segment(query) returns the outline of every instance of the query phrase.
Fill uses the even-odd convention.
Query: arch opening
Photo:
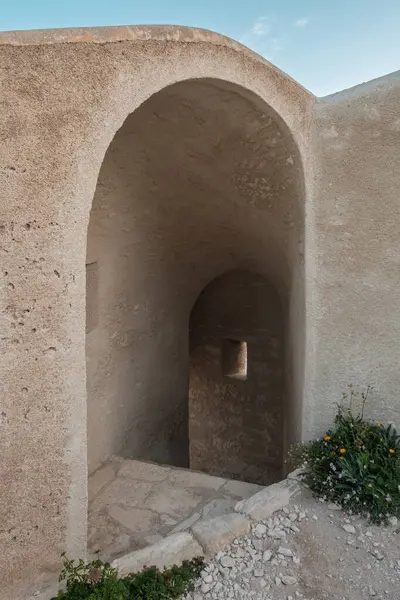
[[[87,304],[86,345],[88,412],[88,467],[91,474],[114,455],[191,468],[266,484],[281,477],[283,450],[295,439],[300,425],[303,328],[303,263],[304,201],[302,163],[294,139],[278,115],[254,93],[224,81],[202,79],[179,82],[161,90],[130,114],[110,144],[101,167],[90,216],[87,245]],[[205,344],[202,321],[219,332],[206,334],[219,341],[218,376],[222,378],[221,390],[208,374],[206,359],[200,360]],[[220,360],[224,339],[226,360],[236,352],[238,360],[246,344],[247,372],[224,373]],[[236,411],[242,412],[230,434],[220,435],[213,428],[229,430],[226,423],[228,389],[238,401]],[[215,461],[204,448],[205,432],[215,435]],[[236,465],[226,462],[229,444],[236,447]],[[236,326],[216,326],[225,319],[236,319]],[[228,405],[234,422],[235,405]],[[225,298],[218,304],[213,294]],[[191,332],[189,350],[188,322]]]
[[[190,467],[196,470],[204,471],[216,476],[267,485],[280,479],[283,471],[283,431],[285,385],[284,376],[284,319],[279,294],[265,278],[246,271],[231,271],[211,282],[202,292],[191,313],[190,326],[189,440]]]

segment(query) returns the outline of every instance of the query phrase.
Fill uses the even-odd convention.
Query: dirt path
[[[364,520],[354,517],[349,518],[334,506],[314,500],[308,491],[302,490],[291,502],[289,508],[268,520],[253,526],[250,536],[234,542],[230,547],[216,556],[207,568],[190,600],[237,598],[242,599],[253,598],[257,600],[365,600],[373,598],[377,600],[400,600],[400,526],[393,525],[387,528],[371,526]]]

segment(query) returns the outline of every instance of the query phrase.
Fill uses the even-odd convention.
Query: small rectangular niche
[[[98,323],[98,265],[96,261],[92,263],[86,264],[86,333],[89,333],[97,327]]]
[[[221,353],[221,366],[223,375],[234,379],[246,381],[247,377],[247,342],[227,338],[222,340]]]

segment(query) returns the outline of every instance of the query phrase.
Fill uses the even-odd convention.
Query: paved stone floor
[[[111,560],[126,552],[135,550],[155,542],[169,533],[184,531],[202,517],[211,517],[230,512],[237,501],[250,496],[260,490],[260,486],[239,481],[228,480],[189,470],[126,459],[113,458],[89,477],[89,535],[88,544],[90,556],[97,555],[104,560]]]

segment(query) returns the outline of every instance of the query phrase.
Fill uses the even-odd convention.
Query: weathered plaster
[[[398,314],[400,291],[400,204],[399,200],[400,178],[400,72],[322,99],[315,104],[313,115],[313,136],[314,190],[308,199],[306,224],[307,254],[307,360],[302,437],[318,436],[331,420],[336,406],[348,384],[364,387],[373,385],[366,408],[368,415],[381,421],[393,421],[400,427],[400,380],[398,364],[400,325]]]
[[[41,574],[57,570],[62,549],[73,555],[83,555],[86,547],[87,478],[86,453],[85,294],[85,263],[87,230],[91,205],[101,164],[113,136],[129,115],[153,94],[178,81],[200,78],[215,79],[233,83],[278,120],[285,131],[290,130],[299,147],[306,143],[309,114],[314,98],[285,75],[252,53],[218,35],[177,28],[138,28],[130,28],[127,41],[106,41],[108,36],[115,40],[115,30],[85,33],[85,42],[73,32],[1,34],[3,144],[1,148],[2,184],[3,256],[2,272],[3,352],[2,370],[4,419],[1,513],[4,526],[2,537],[2,594],[17,596]]]
[[[169,119],[180,116],[172,111],[174,99],[216,123],[215,135],[237,131],[239,145],[247,139],[245,114],[239,127],[221,111],[223,129],[219,128],[203,94],[191,96],[197,89],[212,90],[223,104],[227,93],[237,108],[247,102],[255,130],[253,147],[246,147],[243,178],[234,186],[236,195],[226,194],[227,187],[218,178],[219,160],[202,151],[197,159],[211,183],[201,198],[192,192],[184,203],[179,197],[179,183],[191,193],[186,132],[175,132],[173,147],[156,136],[148,149],[158,184],[174,193],[168,199],[182,207],[184,217],[178,227],[162,201],[169,195],[155,194],[159,211],[157,227],[162,225],[162,243],[167,251],[175,233],[193,235],[196,217],[201,231],[211,228],[203,261],[191,263],[199,272],[179,301],[189,310],[202,289],[215,277],[232,268],[245,268],[266,277],[279,291],[286,316],[286,414],[284,443],[320,432],[329,423],[333,404],[348,381],[374,384],[373,409],[382,419],[398,419],[398,344],[400,324],[397,315],[399,280],[399,78],[395,75],[319,101],[286,75],[241,45],[211,32],[173,27],[126,27],[107,29],[0,34],[1,102],[0,188],[1,228],[1,436],[0,553],[1,569],[0,598],[23,600],[47,577],[54,577],[62,549],[75,556],[85,554],[87,507],[85,322],[86,250],[90,211],[103,158],[119,148],[111,143],[117,131],[133,121],[141,130],[141,141],[146,143],[146,125],[157,132],[154,122],[137,122],[159,102]],[[242,193],[239,186],[260,171],[284,183],[288,171],[297,173],[293,190],[278,195],[271,220],[264,191],[256,201],[252,184]],[[278,163],[263,153],[272,140],[267,133],[256,140],[262,114],[283,134]],[[170,270],[160,271],[171,307],[175,292],[181,292],[177,261],[168,256]],[[149,377],[154,345],[151,337],[141,359]],[[186,160],[184,172],[163,172],[164,163],[170,170],[175,160]],[[212,200],[215,204],[207,219],[201,208]],[[275,167],[288,151],[286,164]],[[132,157],[139,158],[140,151],[134,146]],[[110,168],[107,156],[101,172]],[[126,235],[114,244],[126,245]],[[127,212],[127,222],[131,227],[133,216]],[[159,128],[172,126],[160,120]],[[235,160],[226,165],[233,171]]]

